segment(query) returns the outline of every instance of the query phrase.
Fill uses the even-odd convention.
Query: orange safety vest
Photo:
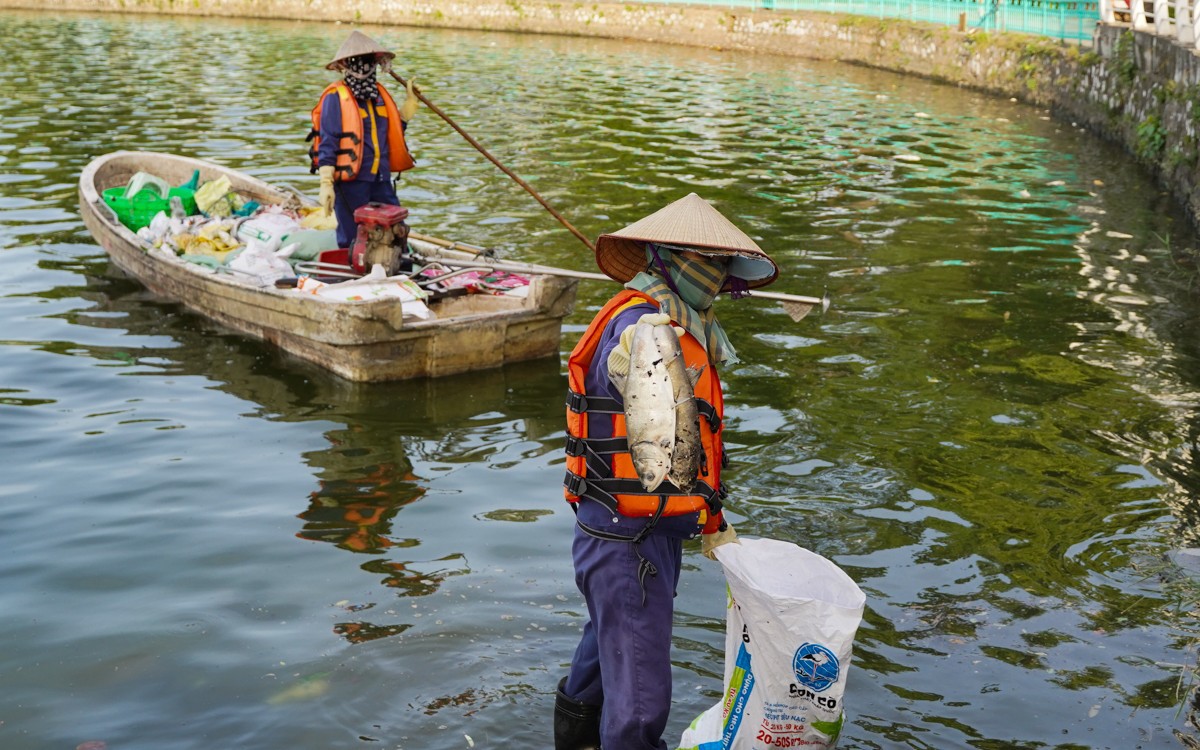
[[[342,131],[336,134],[339,140],[336,156],[334,175],[336,181],[348,181],[356,179],[362,167],[364,129],[363,124],[364,115],[349,88],[343,81],[337,81],[326,87],[311,114],[312,129],[308,137],[312,144],[309,153],[312,164],[310,172],[316,173],[318,169],[318,150],[320,142],[320,127],[322,106],[327,95],[333,92],[338,93],[342,123]],[[413,167],[415,163],[408,150],[404,136],[399,111],[392,97],[382,84],[376,83],[379,93],[383,100],[388,121],[387,138],[389,154],[389,168],[391,173],[397,174]]]
[[[725,492],[720,482],[720,470],[724,460],[722,440],[723,398],[719,379],[702,345],[689,333],[681,337],[680,342],[686,366],[704,368],[694,390],[701,417],[700,426],[703,455],[697,481],[688,495],[667,480],[653,493],[645,491],[638,478],[628,448],[623,410],[615,399],[586,395],[585,380],[605,328],[611,319],[625,307],[642,303],[657,304],[651,297],[633,290],[623,290],[607,303],[596,316],[568,358],[567,445],[565,498],[574,504],[582,498],[594,499],[625,516],[654,516],[661,500],[666,500],[661,516],[675,516],[700,511],[705,534],[715,531],[721,522],[720,509]],[[612,438],[588,439],[588,413],[607,415],[612,421]]]

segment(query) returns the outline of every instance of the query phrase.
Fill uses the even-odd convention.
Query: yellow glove
[[[642,315],[634,325],[630,325],[622,332],[618,345],[611,350],[607,362],[610,379],[624,378],[628,375],[630,368],[632,342],[634,337],[634,332],[638,325],[668,325],[671,319],[666,313],[650,313]]]
[[[401,119],[405,122],[409,122],[415,114],[419,106],[419,100],[414,90],[415,82],[415,78],[408,78],[406,85],[407,97],[399,109]]]
[[[702,535],[702,552],[704,556],[714,561],[717,559],[714,553],[715,549],[722,545],[730,543],[740,543],[732,525],[726,521],[726,527],[724,531],[719,531],[709,534]]]
[[[320,189],[318,201],[323,212],[328,216],[332,216],[334,209],[334,166],[319,166],[320,184]]]

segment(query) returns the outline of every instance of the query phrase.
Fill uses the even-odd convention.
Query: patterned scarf
[[[363,101],[374,100],[378,95],[376,77],[377,58],[374,54],[352,57],[343,61],[344,80],[357,100]]]
[[[729,339],[716,317],[712,305],[726,278],[724,265],[716,263],[706,263],[684,258],[673,252],[658,253],[654,244],[649,244],[646,251],[651,269],[638,274],[625,284],[625,288],[642,292],[656,301],[664,313],[694,336],[704,347],[712,364],[732,364],[740,361]]]

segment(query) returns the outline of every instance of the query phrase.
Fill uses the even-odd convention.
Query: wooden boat
[[[578,279],[555,273],[538,274],[539,266],[526,266],[532,273],[526,297],[474,293],[430,301],[431,319],[403,318],[400,299],[337,302],[288,289],[262,288],[231,274],[218,273],[157,249],[122,224],[102,198],[105,189],[126,185],[137,172],[148,172],[176,185],[186,183],[198,169],[202,183],[225,176],[240,195],[261,204],[313,204],[312,200],[287,187],[275,186],[240,172],[206,161],[165,153],[119,151],[102,156],[89,163],[80,176],[79,198],[83,221],[116,266],[161,297],[180,304],[227,327],[275,345],[296,356],[326,368],[349,380],[368,382],[453,374],[558,354],[562,319],[573,310]],[[458,249],[462,244],[413,235],[409,243],[416,251],[462,267],[483,260],[478,254]]]

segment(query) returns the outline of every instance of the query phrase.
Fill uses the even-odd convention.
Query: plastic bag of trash
[[[241,276],[263,287],[272,286],[277,279],[293,276],[294,272],[286,257],[291,251],[287,248],[274,252],[270,246],[256,239],[251,239],[237,255],[228,261],[227,266]]]
[[[785,541],[741,538],[740,544],[725,544],[715,549],[728,583],[728,595],[723,699],[700,715],[681,736],[680,750],[769,750],[782,747],[834,748],[844,720],[843,701],[853,642],[864,609],[865,595],[848,575],[828,559]]]
[[[261,212],[257,215],[240,222],[236,230],[236,236],[243,241],[258,240],[264,244],[272,251],[279,249],[288,238],[290,234],[300,230],[300,223],[294,218],[280,211],[272,211],[268,209]]]
[[[196,192],[194,197],[199,210],[209,216],[229,216],[242,208],[245,202],[237,193],[233,192],[231,182],[227,176],[222,175],[218,178],[204,183]]]
[[[170,187],[164,179],[150,173],[141,171],[134,174],[127,185],[123,194],[125,198],[132,199],[144,190],[150,190],[156,193],[159,198],[167,199]]]
[[[382,265],[374,264],[371,273],[361,278],[337,283],[325,283],[306,277],[301,277],[296,288],[302,293],[310,293],[326,299],[344,301],[363,301],[392,298],[401,300],[402,317],[412,317],[426,320],[434,315],[425,303],[428,293],[405,275],[388,276]]]

